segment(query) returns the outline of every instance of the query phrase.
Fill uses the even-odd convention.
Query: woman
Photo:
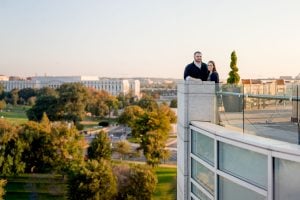
[[[219,83],[219,76],[217,70],[216,72],[215,62],[213,61],[209,61],[207,65],[208,67],[209,75],[207,81],[214,81],[215,83]],[[218,109],[216,111],[217,120],[220,126],[221,124],[222,126],[222,121],[221,119],[219,110],[222,105],[222,100],[220,96],[219,95],[217,99]],[[219,90],[219,84],[216,84],[216,92],[220,91]]]
[[[209,74],[207,81],[214,81],[215,83],[219,83],[219,76],[217,71],[216,70],[215,64],[214,61],[209,61],[207,65],[208,66]]]

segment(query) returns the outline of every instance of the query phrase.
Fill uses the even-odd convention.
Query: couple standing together
[[[215,83],[219,83],[219,76],[217,70],[216,72],[216,67],[214,61],[209,61],[208,64],[202,62],[202,54],[200,51],[196,51],[194,54],[194,61],[190,64],[187,65],[184,72],[184,80],[199,79],[200,79],[203,81],[214,81]]]

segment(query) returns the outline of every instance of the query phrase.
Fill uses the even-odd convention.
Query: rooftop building
[[[177,199],[182,200],[190,199],[197,200],[201,199],[244,200],[298,200],[300,195],[299,187],[300,183],[300,145],[280,140],[281,138],[273,139],[276,128],[281,129],[281,134],[289,131],[282,127],[280,122],[276,123],[277,127],[271,127],[275,123],[267,125],[258,123],[261,127],[264,133],[271,133],[267,139],[265,135],[245,134],[242,128],[234,125],[242,123],[242,112],[229,113],[227,117],[231,117],[232,121],[231,126],[235,126],[235,130],[226,125],[224,126],[215,125],[219,123],[218,98],[215,89],[215,84],[210,82],[194,81],[181,81],[178,85],[178,128],[177,143],[178,147],[177,154]],[[277,111],[278,104],[274,107],[269,105],[267,112]],[[238,94],[236,98],[245,98],[242,94]],[[253,112],[255,120],[259,120],[256,115]],[[293,124],[288,124],[292,131]],[[291,109],[287,114],[292,116]],[[288,136],[282,134],[282,139]],[[254,131],[260,127],[256,127]]]

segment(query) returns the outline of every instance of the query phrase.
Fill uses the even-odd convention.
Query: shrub
[[[98,125],[104,127],[105,127],[109,126],[109,122],[107,121],[100,121]]]

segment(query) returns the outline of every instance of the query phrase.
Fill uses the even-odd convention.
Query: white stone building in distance
[[[127,94],[131,91],[135,97],[140,98],[140,84],[139,80],[126,79],[118,78],[100,78],[96,76],[36,76],[28,78],[25,80],[11,80],[1,75],[0,83],[4,86],[4,91],[10,91],[15,88],[17,89],[32,88],[39,89],[44,87],[48,87],[56,89],[61,85],[65,83],[81,83],[87,87],[96,89],[97,90],[104,90],[115,96],[121,94]]]

